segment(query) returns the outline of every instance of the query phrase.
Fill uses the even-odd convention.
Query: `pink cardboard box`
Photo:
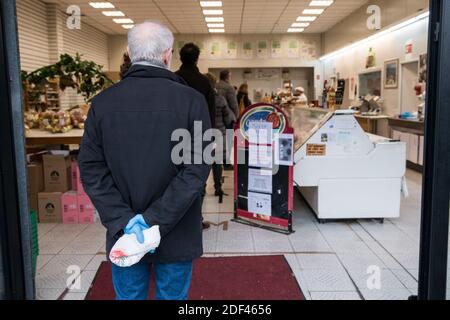
[[[72,161],[71,166],[71,174],[72,186],[73,190],[77,191],[78,195],[79,194],[85,195],[86,194],[82,185],[80,175],[79,167],[77,161]]]
[[[69,191],[61,195],[62,218],[64,224],[78,224],[79,220],[78,207],[77,197],[77,193],[73,191]]]
[[[87,195],[83,194],[79,194],[77,195],[78,203],[78,220],[80,224],[90,224],[94,222],[94,213],[95,209],[91,201]]]

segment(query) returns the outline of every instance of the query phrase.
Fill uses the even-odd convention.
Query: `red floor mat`
[[[291,270],[289,265],[283,256],[247,256],[243,257],[230,257],[202,258],[194,261],[193,277],[189,296],[189,300],[301,300],[305,299]],[[112,300],[115,296],[111,279],[111,263],[103,262],[100,267],[85,300]],[[154,297],[154,284],[150,285],[150,297]]]

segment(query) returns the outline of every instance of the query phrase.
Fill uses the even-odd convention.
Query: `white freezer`
[[[292,118],[296,138],[304,141],[296,141],[294,176],[294,182],[319,219],[395,218],[399,217],[402,184],[406,169],[406,146],[404,142],[397,142],[383,137],[367,134],[363,131],[353,114],[347,111],[337,111],[333,113],[323,114],[315,120],[315,124],[308,134],[301,130],[301,124],[306,121],[311,127],[311,121]],[[304,112],[298,111],[290,116],[305,116]]]

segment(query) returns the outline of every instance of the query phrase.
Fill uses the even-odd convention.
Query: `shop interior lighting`
[[[316,20],[318,18],[315,16],[300,16],[295,20],[298,22],[312,22]]]
[[[131,19],[127,18],[117,18],[112,20],[114,21],[114,22],[118,24],[132,24],[135,22]]]
[[[94,8],[97,9],[112,9],[116,7],[112,4],[113,3],[108,2],[90,2],[89,5]]]
[[[222,17],[205,17],[205,21],[208,23],[222,23],[224,22],[224,18]]]
[[[304,31],[304,28],[289,28],[287,31],[287,32],[292,33],[300,33]]]
[[[333,4],[334,2],[334,0],[315,0],[310,2],[309,6],[314,7],[314,6],[321,7],[327,7]]]
[[[307,15],[319,15],[323,13],[324,11],[324,9],[304,9],[302,13],[302,14]]]
[[[209,28],[223,28],[225,27],[224,23],[208,23],[207,26]]]
[[[222,1],[200,1],[200,6],[203,7],[222,7]]]
[[[357,47],[378,39],[383,36],[401,29],[405,27],[429,17],[429,11],[427,11],[418,15],[414,17],[387,28],[369,37],[362,40],[356,42],[350,45],[325,55],[319,58],[322,61],[334,57],[343,53],[350,50],[354,50]]]
[[[291,26],[291,27],[296,28],[307,28],[310,24],[311,23],[305,22],[294,22]]]
[[[121,11],[102,11],[103,15],[110,17],[122,17],[126,15]]]
[[[209,10],[209,9],[207,10],[203,10],[203,14],[206,15],[223,15],[223,10],[219,9]]]
[[[209,32],[212,33],[225,33],[225,29],[209,29]]]
[[[125,29],[131,29],[136,25],[132,24],[125,24],[121,26]]]

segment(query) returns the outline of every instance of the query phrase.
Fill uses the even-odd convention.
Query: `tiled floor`
[[[409,170],[407,175],[410,197],[402,201],[401,218],[393,220],[386,220],[383,225],[375,221],[349,221],[318,224],[315,217],[298,195],[295,199],[295,213],[293,219],[293,225],[296,232],[288,236],[231,222],[233,208],[232,195],[232,175],[227,171],[224,189],[228,194],[224,203],[219,205],[216,197],[212,196],[212,183],[208,184],[208,195],[204,203],[204,219],[213,223],[210,229],[204,232],[204,246],[205,256],[218,256],[284,254],[303,291],[308,299],[406,299],[417,291],[420,213],[421,176]],[[38,260],[38,270],[36,278],[37,295],[38,299],[84,299],[100,262],[105,261],[104,230],[100,224],[88,225],[71,225],[39,224],[40,254]],[[76,288],[66,289],[68,283],[78,284]],[[227,221],[227,227],[222,223]]]

